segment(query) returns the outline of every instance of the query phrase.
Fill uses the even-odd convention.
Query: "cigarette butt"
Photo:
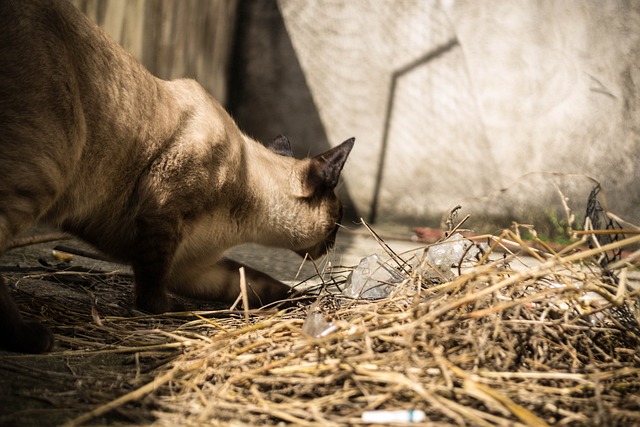
[[[424,421],[426,417],[425,411],[420,410],[395,410],[391,411],[366,411],[362,413],[362,421],[366,423],[410,423],[414,422],[418,423]]]
[[[53,249],[52,252],[52,256],[58,260],[61,261],[67,262],[73,259],[74,257],[73,255],[62,251],[60,251]]]

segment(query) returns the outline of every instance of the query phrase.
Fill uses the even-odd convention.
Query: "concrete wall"
[[[300,158],[321,153],[352,135],[336,136],[329,142],[326,126],[321,119],[315,98],[308,85],[308,78],[301,66],[276,0],[240,1],[237,12],[237,28],[231,72],[228,106],[230,112],[242,130],[260,141],[270,141],[280,133],[289,136],[294,154]],[[347,215],[353,218],[359,217],[350,196],[349,183],[344,181],[338,189]]]
[[[640,117],[638,113],[640,42],[640,3],[612,0],[589,2],[575,0],[549,1],[521,0],[491,2],[407,0],[392,2],[334,0],[321,2],[278,1],[289,36],[331,145],[353,134],[358,142],[345,171],[352,199],[360,214],[380,222],[437,223],[447,210],[459,203],[476,217],[508,224],[512,219],[541,222],[561,213],[560,193],[581,217],[594,179],[602,183],[610,209],[635,222],[640,222],[638,149]]]
[[[601,182],[607,195],[610,209],[637,223],[640,219],[640,212],[637,208],[640,197],[640,116],[638,109],[640,74],[640,3],[609,0],[596,2],[566,1],[450,2],[446,8],[464,52],[485,132],[491,146],[491,158],[502,167],[495,170],[496,182],[502,187],[528,171],[563,172],[565,176],[532,175],[516,186],[520,194],[496,199],[504,204],[513,199],[526,209],[541,210],[540,201],[549,200],[556,184],[567,194],[572,194],[570,204],[582,206],[592,184],[583,174]]]
[[[601,183],[611,211],[640,224],[638,146],[640,142],[640,2],[617,0],[510,0],[483,2],[448,0],[328,0],[309,2],[293,0],[189,0],[185,1],[121,0],[73,0],[160,78],[194,77],[227,106],[243,130],[264,142],[280,133],[288,135],[298,156],[319,153],[354,135],[358,141],[345,170],[341,194],[352,217],[362,217],[380,222],[436,226],[452,207],[459,204],[480,223],[507,225],[513,220],[542,224],[562,216],[561,196],[581,218],[588,194],[596,181]]]

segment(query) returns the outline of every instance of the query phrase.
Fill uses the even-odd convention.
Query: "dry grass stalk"
[[[70,239],[73,237],[67,233],[61,232],[49,232],[51,233],[46,233],[29,236],[15,238],[9,242],[6,249],[11,249],[26,246],[42,243],[54,241],[65,240]]]

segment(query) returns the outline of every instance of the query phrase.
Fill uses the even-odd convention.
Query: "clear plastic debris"
[[[442,242],[432,245],[427,249],[426,258],[423,251],[419,251],[416,255],[419,265],[414,267],[420,268],[430,276],[441,276],[450,281],[454,276],[451,269],[465,262],[472,262],[478,259],[484,249],[481,245],[476,244],[459,233],[455,233]]]
[[[372,254],[362,259],[359,263],[357,267],[352,270],[347,279],[342,291],[345,296],[353,298],[378,299],[384,298],[388,296],[394,288],[394,284],[402,282],[403,276],[397,271],[381,262],[377,254]]]
[[[309,335],[317,338],[325,336],[337,329],[336,326],[331,323],[326,321],[323,315],[317,307],[312,306],[309,310],[309,312],[303,324],[302,330]]]

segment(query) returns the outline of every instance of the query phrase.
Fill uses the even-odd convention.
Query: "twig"
[[[601,229],[595,230],[592,229],[588,230],[577,230],[573,231],[574,234],[579,235],[593,235],[593,234],[597,235],[620,234],[627,234],[631,235],[640,234],[640,230],[636,229]]]
[[[128,402],[139,399],[160,387],[173,379],[180,374],[180,369],[176,369],[167,372],[161,376],[157,377],[152,381],[143,386],[124,395],[105,404],[100,406],[89,412],[71,420],[63,425],[65,427],[72,427],[81,425],[112,410],[121,406]],[[201,366],[204,362],[200,362]]]
[[[7,246],[7,250],[27,246],[54,241],[71,239],[74,237],[69,234],[62,232],[51,232],[53,233],[48,233],[16,238],[12,239]]]
[[[361,222],[373,236],[379,244],[380,244],[396,263],[400,269],[406,273],[409,273],[406,269],[406,262],[395,253],[384,241],[366,222],[362,217]]]
[[[242,298],[243,304],[245,322],[248,327],[249,324],[249,306],[248,299],[247,286],[244,266],[239,268],[240,282],[240,290]]]

